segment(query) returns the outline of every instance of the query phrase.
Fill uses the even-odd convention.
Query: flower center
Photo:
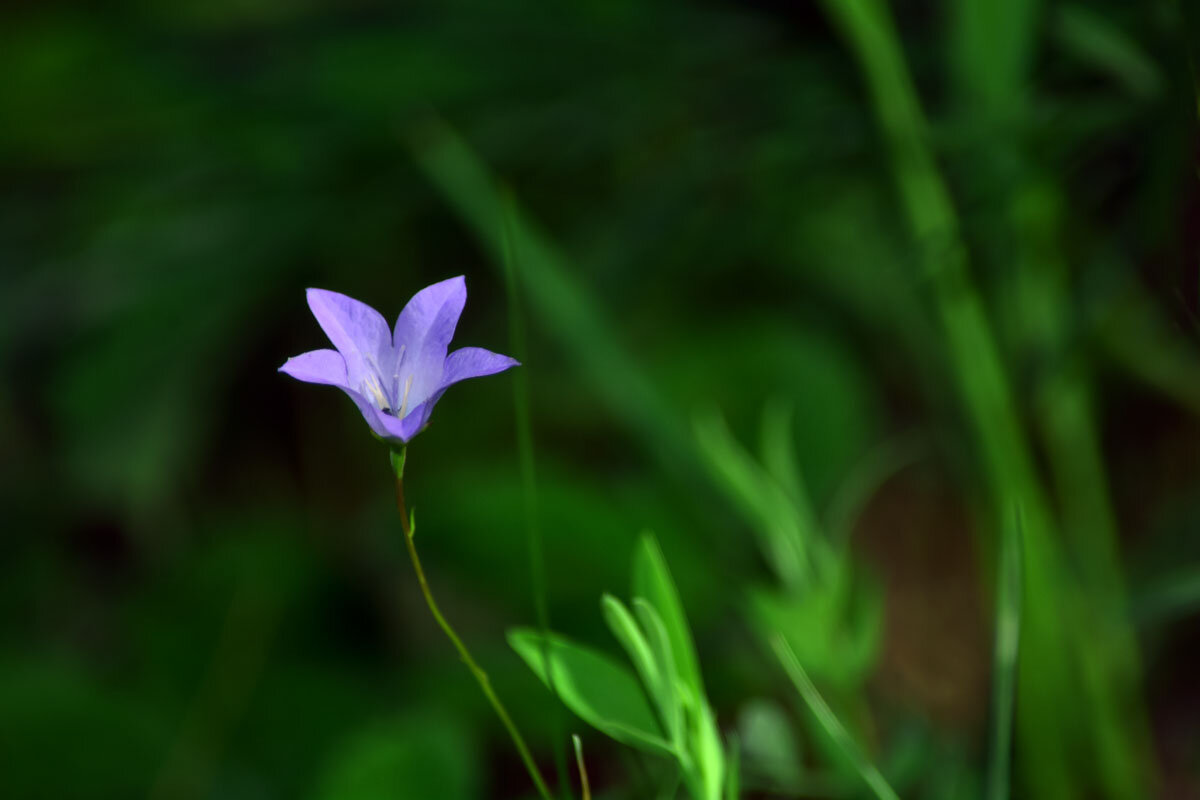
[[[365,377],[362,383],[363,393],[374,402],[377,407],[390,414],[390,404],[384,391],[377,375],[372,372]]]

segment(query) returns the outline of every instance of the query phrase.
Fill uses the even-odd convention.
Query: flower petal
[[[440,387],[442,389],[462,380],[495,374],[521,364],[516,359],[478,347],[463,347],[449,354],[445,361]]]
[[[336,350],[322,349],[305,353],[289,359],[278,370],[299,380],[311,383],[334,385],[345,388],[348,384],[346,364],[344,359]]]
[[[425,427],[432,413],[434,407],[449,386],[462,380],[495,374],[520,364],[516,359],[476,347],[466,347],[455,351],[446,358],[441,383],[428,398],[411,409],[402,420],[401,435],[404,441],[408,441]]]
[[[370,428],[379,436],[386,440],[402,443],[406,443],[415,432],[405,435],[406,428],[401,420],[394,416],[383,412],[362,394],[352,389],[342,387],[345,392],[356,404]]]
[[[427,424],[433,410],[442,392],[438,391],[426,401],[413,408],[400,422],[400,433],[403,440],[407,442],[424,428]]]
[[[391,334],[386,321],[375,309],[340,293],[319,289],[309,289],[307,295],[309,306],[321,327],[342,356],[345,362],[348,386],[358,389],[374,378],[385,378],[394,372],[394,358],[391,343]],[[385,381],[384,392],[388,388]]]
[[[397,350],[404,348],[401,363],[397,365],[395,390],[402,405],[413,408],[428,399],[441,383],[443,367],[448,347],[465,304],[467,295],[464,276],[458,276],[429,286],[414,295],[398,317],[393,337],[393,347]]]

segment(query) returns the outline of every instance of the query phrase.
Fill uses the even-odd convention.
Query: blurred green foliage
[[[1200,792],[1200,636],[1200,192],[1196,191],[1198,15],[1185,0],[1142,3],[1003,0],[531,4],[121,0],[111,4],[12,4],[0,15],[0,693],[0,796],[63,798],[452,798],[532,796],[501,728],[425,612],[405,560],[384,452],[343,397],[277,375],[284,358],[325,344],[302,299],[307,285],[344,291],[394,315],[417,288],[466,273],[470,297],[456,340],[518,355],[524,372],[453,389],[410,450],[406,476],[425,566],[441,602],[488,672],[548,773],[578,731],[597,799],[713,792],[735,774],[742,796],[866,796],[861,775],[877,775],[904,797],[978,798],[1003,766],[992,732],[1015,671],[1013,797],[1181,797]],[[531,672],[541,647],[509,648],[506,629],[541,627],[528,548],[541,539],[548,622],[578,654],[622,672],[629,704],[599,691],[597,719],[637,706],[656,727],[676,700],[705,724],[658,731],[688,758],[671,760],[630,750],[562,711]],[[1016,600],[995,588],[1002,534],[1016,504],[1025,509],[1020,660],[991,675],[993,618],[1011,618]],[[771,647],[778,633],[808,682],[799,694]],[[675,589],[656,588],[646,558],[669,566]],[[667,652],[685,692],[663,678]]]

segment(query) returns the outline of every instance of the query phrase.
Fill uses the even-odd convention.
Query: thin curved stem
[[[396,501],[402,524],[406,546],[425,600],[435,620],[447,636],[474,677],[511,737],[539,793],[544,800],[552,800],[549,790],[522,737],[504,706],[492,688],[488,675],[476,662],[459,636],[442,614],[431,592],[415,546],[412,528],[405,504],[401,466],[395,473]]]

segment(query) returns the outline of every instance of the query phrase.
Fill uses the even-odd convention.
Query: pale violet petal
[[[378,384],[386,395],[388,389],[387,375],[394,370],[394,358],[391,343],[391,333],[385,319],[373,308],[340,293],[319,289],[309,289],[307,295],[309,306],[321,327],[344,359],[349,387],[358,390]],[[388,406],[395,400],[389,395],[386,399]]]
[[[430,398],[414,408],[401,420],[401,436],[404,441],[408,441],[423,429],[427,424],[434,407],[443,392],[438,391]]]
[[[411,436],[404,435],[405,428],[402,420],[380,410],[362,394],[351,389],[343,388],[345,392],[356,404],[372,431],[384,439],[393,442],[406,443]]]
[[[455,351],[446,358],[441,383],[428,398],[410,410],[403,419],[402,436],[405,441],[412,438],[426,426],[435,406],[449,386],[463,380],[495,374],[520,364],[515,359],[477,347],[466,347]]]
[[[449,354],[445,361],[441,383],[441,389],[458,382],[470,378],[492,375],[520,365],[518,361],[508,356],[492,352],[483,348],[475,347],[463,347]]]
[[[348,383],[346,365],[344,359],[336,350],[322,349],[304,353],[288,360],[278,370],[304,382],[347,387]]]
[[[464,276],[458,276],[429,286],[414,295],[398,317],[393,336],[393,346],[398,353],[402,351],[395,377],[395,390],[400,406],[411,409],[427,400],[442,383],[442,371],[447,351],[466,301],[467,296]]]

